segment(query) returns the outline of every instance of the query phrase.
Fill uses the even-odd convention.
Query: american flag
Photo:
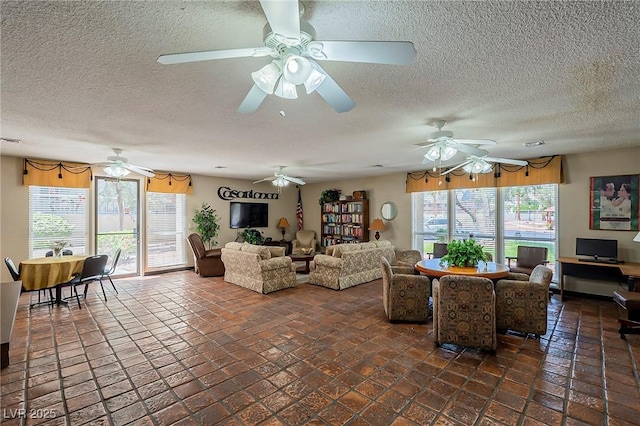
[[[298,227],[298,231],[303,229],[303,212],[300,188],[298,188],[298,200],[296,208],[296,215]]]

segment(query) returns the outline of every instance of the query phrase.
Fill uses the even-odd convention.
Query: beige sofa
[[[285,256],[285,247],[272,247],[258,246],[245,243],[229,242],[221,250],[221,257],[225,268],[224,281],[264,294],[286,288],[296,286],[296,277],[295,266],[290,257]]]
[[[381,265],[381,257],[385,257],[391,264],[395,264],[395,250],[389,241],[381,240],[382,241],[348,244],[343,244],[327,247],[325,254],[315,255],[309,278],[309,283],[324,286],[336,290],[340,290],[377,279],[382,278]]]

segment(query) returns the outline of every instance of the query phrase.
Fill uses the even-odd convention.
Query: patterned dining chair
[[[495,294],[492,281],[487,278],[457,275],[447,275],[433,281],[433,335],[437,346],[448,343],[466,347],[473,347],[494,353],[497,346],[496,321]]]
[[[391,266],[385,257],[381,257],[382,278],[383,288],[383,305],[387,318],[391,321],[416,322],[424,322],[428,320],[429,316],[429,300],[431,291],[429,278],[421,275],[394,273]]]
[[[517,331],[526,334],[530,333],[538,337],[547,333],[547,310],[549,299],[549,288],[553,275],[552,270],[542,265],[538,265],[533,270],[527,281],[520,280],[504,279],[497,281],[495,286],[496,298],[496,328],[501,332],[508,330]]]

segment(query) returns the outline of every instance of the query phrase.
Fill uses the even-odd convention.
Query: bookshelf
[[[323,203],[321,207],[321,236],[320,243],[322,247],[325,247],[341,243],[356,243],[369,241],[369,200],[365,199],[354,200],[338,201]]]

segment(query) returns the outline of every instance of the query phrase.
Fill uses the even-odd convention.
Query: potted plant
[[[218,236],[220,227],[218,223],[219,218],[215,210],[207,203],[203,202],[200,210],[195,209],[193,218],[192,220],[196,225],[195,229],[200,235],[204,243],[207,244],[209,249],[216,245],[217,241],[214,239]]]
[[[331,188],[333,189],[326,189],[322,191],[319,200],[319,204],[321,205],[324,203],[331,202],[339,200],[340,194],[340,190],[336,188]]]
[[[486,263],[487,258],[483,248],[480,244],[476,243],[474,239],[470,238],[471,239],[459,240],[452,240],[447,246],[447,254],[441,258],[441,262],[447,262],[450,266],[469,267],[477,266],[479,261],[485,261]]]
[[[243,240],[249,244],[260,245],[263,243],[264,239],[261,232],[259,230],[252,228],[248,228],[243,231],[239,233]]]

